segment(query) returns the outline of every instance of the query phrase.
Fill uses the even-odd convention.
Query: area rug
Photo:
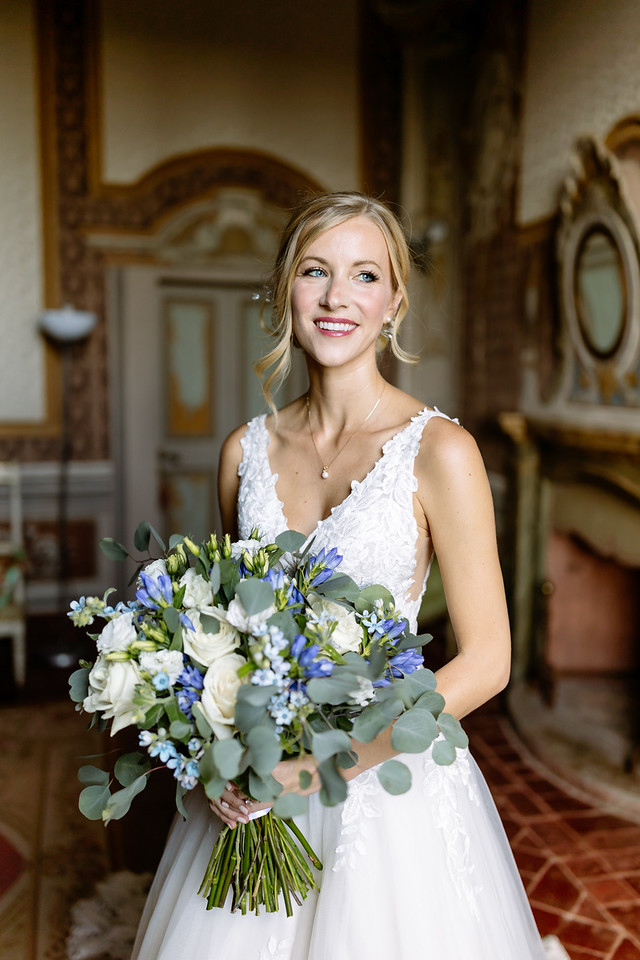
[[[76,775],[84,757],[101,753],[104,748],[103,738],[95,732],[86,732],[86,719],[78,716],[69,702],[60,702],[0,708],[0,957],[4,960],[68,960],[66,943],[70,927],[71,908],[80,898],[93,894],[95,883],[109,872],[108,837],[102,824],[85,820],[78,811],[77,802],[80,787]]]

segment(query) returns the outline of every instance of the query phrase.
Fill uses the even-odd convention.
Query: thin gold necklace
[[[307,419],[308,427],[311,439],[318,458],[322,465],[321,478],[326,480],[329,476],[329,469],[353,437],[361,430],[377,409],[381,401],[386,385],[385,380],[380,394],[372,408],[357,428],[349,436],[345,442],[335,455],[329,462],[325,464],[318,450],[313,434],[310,421],[310,401],[309,394],[306,395]]]

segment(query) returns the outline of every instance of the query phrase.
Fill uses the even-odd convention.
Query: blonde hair
[[[324,232],[354,217],[365,217],[378,226],[384,236],[389,256],[393,289],[401,293],[401,298],[394,320],[391,341],[381,338],[381,347],[390,344],[393,355],[405,362],[416,362],[416,358],[405,352],[397,340],[398,329],[408,310],[407,282],[409,274],[410,256],[405,236],[395,215],[381,202],[356,192],[340,192],[316,196],[304,202],[293,214],[283,233],[270,284],[271,323],[264,328],[276,341],[275,346],[254,365],[256,373],[263,379],[262,390],[269,407],[275,412],[273,395],[290,371],[293,340],[293,320],[291,306],[291,289],[298,266],[309,246]]]

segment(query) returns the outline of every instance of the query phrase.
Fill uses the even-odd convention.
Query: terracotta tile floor
[[[542,764],[534,761],[532,766],[526,749],[521,748],[508,721],[490,706],[467,719],[465,727],[470,737],[472,751],[488,782],[504,823],[542,935],[555,934],[573,960],[640,960],[640,825],[612,814],[598,806],[598,801],[589,804],[565,792],[553,774],[546,778]]]

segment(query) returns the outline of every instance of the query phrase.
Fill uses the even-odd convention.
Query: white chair
[[[12,644],[13,671],[16,686],[23,687],[26,677],[26,643],[24,578],[20,561],[23,555],[22,516],[19,465],[11,463],[0,463],[0,488],[4,487],[8,488],[9,529],[7,534],[0,530],[0,638],[11,638]]]

